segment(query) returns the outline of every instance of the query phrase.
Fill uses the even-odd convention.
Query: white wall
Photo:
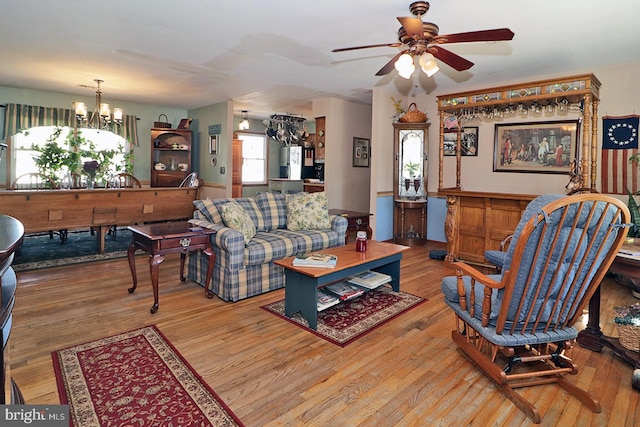
[[[337,208],[362,212],[369,212],[370,206],[369,198],[371,181],[371,168],[353,167],[353,137],[371,139],[371,106],[345,101],[335,98],[326,98],[313,101],[313,113],[315,117],[326,117],[325,132],[325,190],[328,194],[329,208]],[[376,152],[372,151],[373,160],[378,156]]]

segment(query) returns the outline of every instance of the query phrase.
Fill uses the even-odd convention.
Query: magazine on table
[[[386,274],[370,270],[365,271],[349,278],[347,282],[354,284],[364,287],[368,289],[373,289],[392,280],[391,276]]]
[[[337,297],[330,294],[321,290],[317,290],[317,311],[321,311],[334,305],[338,304],[341,301]]]
[[[366,291],[362,287],[352,284],[345,282],[340,282],[325,286],[323,289],[328,292],[337,296],[341,301],[345,301],[362,295]]]
[[[293,266],[307,267],[334,268],[337,262],[337,256],[331,254],[313,253],[308,254],[299,255],[294,258],[293,262]]]

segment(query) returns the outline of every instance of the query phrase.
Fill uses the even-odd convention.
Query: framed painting
[[[503,172],[547,173],[568,174],[571,170],[570,163],[578,156],[579,124],[578,120],[566,120],[568,121],[537,122],[510,124],[496,124],[494,140],[494,172]]]
[[[370,161],[370,139],[355,137],[353,139],[353,167],[369,167]]]
[[[210,135],[210,154],[214,154],[212,155],[218,154],[218,135]]]
[[[461,131],[461,156],[478,156],[478,139],[479,127],[464,127]],[[457,129],[445,129],[444,134],[444,156],[456,156],[457,133]]]

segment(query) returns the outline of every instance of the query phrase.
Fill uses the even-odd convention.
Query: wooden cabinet
[[[177,187],[188,174],[192,172],[191,156],[192,144],[192,134],[190,130],[178,129],[163,129],[155,128],[151,130],[151,187]]]
[[[445,231],[447,239],[447,261],[462,260],[466,262],[485,264],[484,254],[487,249],[499,249],[502,240],[513,233],[528,203],[536,197],[535,195],[480,192],[465,191],[456,189],[443,189],[439,193],[447,197],[447,212],[445,222]]]
[[[427,159],[428,147],[428,135],[429,123],[394,123],[394,243],[410,246],[424,245],[427,240],[427,187],[428,165]]]

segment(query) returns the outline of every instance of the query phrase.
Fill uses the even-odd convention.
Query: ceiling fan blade
[[[429,51],[436,58],[447,64],[458,71],[463,71],[469,69],[475,64],[454,53],[439,46],[430,46]]]
[[[382,76],[386,75],[395,69],[394,68],[395,63],[400,56],[406,52],[407,51],[402,51],[398,53],[386,64],[374,75],[378,76]]]
[[[409,37],[412,38],[423,38],[423,24],[422,20],[418,18],[406,17],[397,17],[398,21],[399,21]]]
[[[441,44],[448,43],[474,42],[487,41],[494,41],[513,40],[514,34],[509,28],[503,28],[499,29],[476,31],[444,35],[435,36],[432,42]]]
[[[367,45],[359,46],[343,48],[333,49],[332,52],[340,52],[353,50],[370,48],[381,47],[398,47],[402,45],[401,43],[396,42],[394,43],[379,44]]]

